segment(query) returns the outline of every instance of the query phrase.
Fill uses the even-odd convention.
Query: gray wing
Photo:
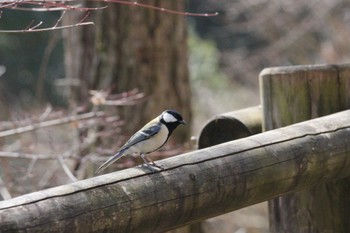
[[[146,140],[160,131],[161,127],[162,126],[158,123],[149,123],[144,127],[133,135],[126,143],[115,155],[110,158],[97,169],[96,173],[100,172],[123,156],[125,151],[132,146],[142,141]]]
[[[121,149],[120,147],[120,151],[123,151],[140,142],[148,139],[159,132],[161,128],[161,127],[160,123],[157,123],[150,126],[148,124],[140,130],[133,135],[125,144]]]

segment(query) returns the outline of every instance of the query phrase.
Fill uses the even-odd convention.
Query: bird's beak
[[[181,124],[187,125],[185,124],[187,124],[186,121],[182,120],[178,122]]]

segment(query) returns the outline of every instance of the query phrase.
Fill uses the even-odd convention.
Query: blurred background
[[[141,7],[119,4],[109,4],[107,9],[84,11],[71,10],[64,13],[60,11],[47,12],[1,8],[0,30],[14,30],[18,33],[0,33],[0,200],[94,176],[95,169],[121,146],[129,136],[144,124],[165,109],[173,108],[179,110],[189,123],[189,127],[180,127],[174,134],[172,139],[163,150],[152,154],[152,159],[159,159],[196,149],[196,139],[204,125],[214,115],[253,106],[259,105],[259,74],[262,69],[268,67],[296,65],[346,63],[350,57],[350,2],[343,0],[312,0],[308,1],[274,0],[217,1],[213,0],[163,1],[149,0],[140,2],[183,12],[207,13],[220,12],[216,17],[193,17],[156,11]],[[268,232],[268,225],[266,205],[264,203],[201,222],[201,232]],[[50,28],[57,23],[64,25],[76,25],[85,17],[96,25],[72,27],[68,29],[39,32],[19,32],[42,21],[40,28]],[[136,166],[141,163],[140,158],[130,156],[124,158],[108,171]],[[102,7],[107,3],[87,2],[85,7]],[[188,232],[186,228],[175,232]],[[38,7],[26,4],[27,8]]]

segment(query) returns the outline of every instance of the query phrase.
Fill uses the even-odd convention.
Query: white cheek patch
[[[168,123],[172,122],[176,122],[177,120],[174,116],[168,113],[164,113],[162,118],[163,118],[164,121]]]

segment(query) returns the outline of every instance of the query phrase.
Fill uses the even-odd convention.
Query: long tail
[[[110,158],[97,169],[95,173],[99,173],[109,166],[110,165],[119,159],[124,155],[124,151],[126,150],[122,150],[118,152],[115,155]]]

